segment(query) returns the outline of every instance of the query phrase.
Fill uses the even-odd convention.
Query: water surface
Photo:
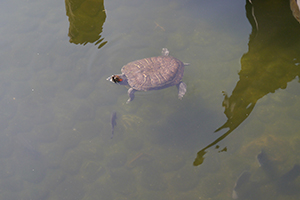
[[[255,1],[193,0],[174,1],[116,0],[41,1],[30,0],[25,2],[14,0],[1,3],[0,26],[0,54],[1,58],[0,73],[0,184],[1,188],[0,198],[9,200],[20,199],[68,199],[72,200],[107,199],[231,199],[235,182],[243,171],[247,170],[252,174],[240,193],[244,198],[253,199],[251,192],[257,194],[256,199],[294,199],[299,197],[300,178],[295,179],[289,193],[283,193],[276,189],[276,181],[270,180],[255,158],[264,149],[280,178],[299,163],[299,109],[299,39],[300,24],[294,16],[288,1],[278,0]],[[191,64],[185,68],[183,80],[187,85],[187,92],[182,100],[178,100],[176,87],[150,92],[137,92],[134,101],[126,104],[128,88],[110,83],[105,79],[112,74],[119,73],[122,66],[133,60],[160,55],[161,48],[168,48],[172,56]],[[117,124],[114,128],[114,136],[111,140],[111,115],[114,110],[117,114]],[[259,183],[257,187],[250,187],[252,182]]]

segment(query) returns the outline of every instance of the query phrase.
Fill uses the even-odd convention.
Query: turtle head
[[[106,80],[108,80],[113,83],[124,85],[128,84],[127,83],[126,78],[123,74],[116,74],[118,75],[113,75],[107,78]]]

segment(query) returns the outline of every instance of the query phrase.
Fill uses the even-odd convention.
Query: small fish
[[[111,139],[113,138],[114,132],[114,127],[117,125],[116,120],[117,118],[115,110],[112,114],[111,119],[112,132]]]

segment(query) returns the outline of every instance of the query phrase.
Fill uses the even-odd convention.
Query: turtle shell
[[[156,57],[146,58],[139,60],[133,61],[124,66],[121,70],[123,74],[127,77],[128,84],[135,90],[140,90],[144,91],[163,88],[178,84],[181,80],[183,76],[184,70],[184,64],[179,60],[171,56],[160,56]]]

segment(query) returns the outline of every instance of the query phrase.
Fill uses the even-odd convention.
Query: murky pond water
[[[42,1],[30,0],[24,1],[13,0],[1,2],[0,25],[0,131],[0,199],[13,200],[31,200],[147,199],[299,199],[300,177],[300,146],[299,123],[300,117],[299,66],[300,34],[299,11],[295,0],[238,1],[174,0],[157,1],[133,0],[120,1],[84,0],[48,0]],[[106,78],[112,74],[120,73],[122,66],[134,60],[160,55],[162,48],[168,48],[171,55],[191,65],[186,67],[183,78],[188,90],[182,100],[177,99],[177,87],[145,92],[136,92],[134,100],[126,105],[128,87],[110,83]],[[112,133],[111,116],[114,111],[116,115],[113,138]]]

